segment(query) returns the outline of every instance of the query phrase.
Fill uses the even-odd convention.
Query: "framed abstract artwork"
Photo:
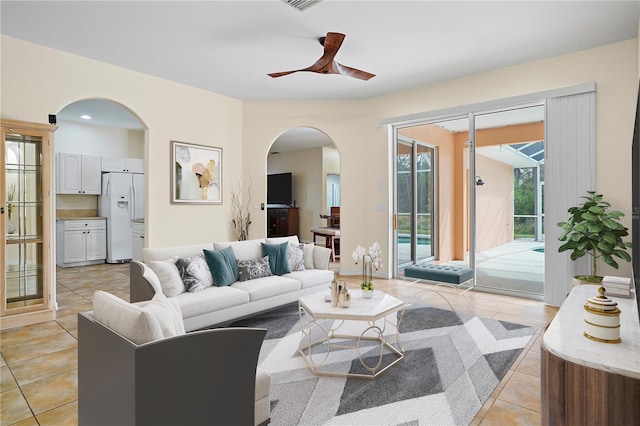
[[[180,204],[222,204],[222,148],[199,145],[175,141],[171,141],[171,153],[172,173],[171,203]]]

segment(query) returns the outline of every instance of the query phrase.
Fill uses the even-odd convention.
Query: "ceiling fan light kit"
[[[324,52],[321,58],[317,60],[314,64],[306,68],[288,71],[267,74],[273,78],[281,77],[287,75],[298,72],[312,72],[322,74],[337,74],[359,79],[364,80],[369,80],[376,75],[361,70],[343,65],[339,63],[334,59],[346,36],[342,33],[328,32],[326,36],[318,39],[320,43],[324,48]]]

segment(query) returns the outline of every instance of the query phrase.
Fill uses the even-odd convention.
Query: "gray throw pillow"
[[[214,283],[212,275],[204,256],[196,256],[188,258],[180,258],[176,260],[176,266],[180,274],[182,280],[188,292],[195,292],[200,291],[212,286]]]
[[[265,277],[273,275],[270,268],[269,263],[269,256],[265,256],[259,259],[241,260],[237,260],[238,268],[238,281],[245,281],[258,278]]]
[[[305,265],[304,252],[303,250],[304,244],[289,244],[287,256],[288,260],[289,268],[291,272],[298,271],[305,271]]]

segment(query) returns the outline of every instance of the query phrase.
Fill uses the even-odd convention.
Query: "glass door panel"
[[[475,240],[475,269],[477,286],[502,291],[542,295],[544,278],[544,239],[542,233],[543,205],[542,182],[544,159],[544,105],[532,106],[474,115],[475,131],[475,177],[474,181],[475,203],[475,222],[475,228],[471,235]]]
[[[44,303],[44,273],[43,244],[44,238],[43,215],[43,156],[42,149],[44,140],[41,136],[7,132],[4,136],[4,168],[6,203],[4,262],[6,285],[4,294],[5,300],[5,311]]]
[[[434,258],[436,254],[436,245],[431,244],[436,232],[435,214],[436,148],[399,135],[396,146],[396,168],[395,237],[396,269],[400,270],[418,262]]]
[[[435,246],[432,242],[434,235],[434,226],[433,215],[435,202],[434,196],[435,188],[435,148],[417,144],[415,145],[416,154],[416,220],[415,245],[416,249],[415,262],[419,262],[423,260],[435,257]]]
[[[396,219],[395,223],[396,235],[396,255],[398,268],[411,264],[415,256],[413,249],[412,233],[413,225],[413,198],[412,169],[412,144],[407,142],[398,141],[397,145],[396,164],[397,169],[396,174]]]

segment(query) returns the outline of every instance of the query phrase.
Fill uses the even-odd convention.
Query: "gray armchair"
[[[249,425],[269,423],[267,392],[266,413],[254,413],[257,404],[256,385],[256,369],[259,352],[267,330],[247,328],[228,328],[197,331],[140,345],[136,345],[94,319],[91,312],[78,313],[78,385],[79,398],[78,418],[81,425]],[[266,388],[268,392],[268,376]]]

